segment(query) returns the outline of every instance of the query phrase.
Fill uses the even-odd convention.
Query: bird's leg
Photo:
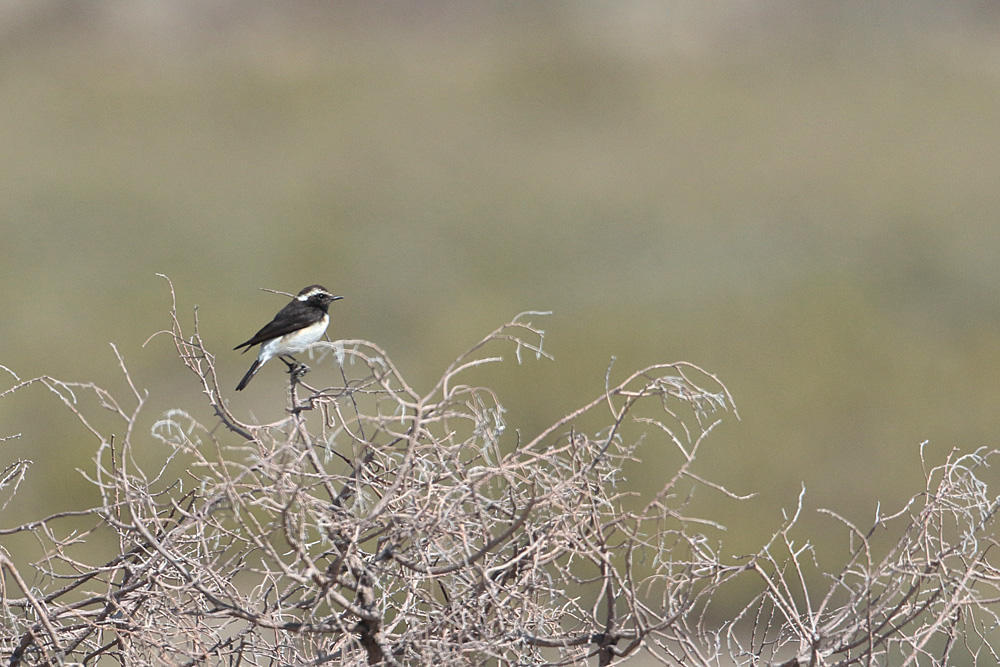
[[[277,357],[284,362],[288,368],[288,372],[296,379],[300,378],[309,372],[310,368],[306,364],[299,362],[293,357],[290,355],[280,355]]]

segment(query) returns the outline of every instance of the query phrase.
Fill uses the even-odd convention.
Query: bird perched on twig
[[[276,356],[282,359],[291,370],[297,367],[297,363],[291,355],[303,351],[322,337],[326,330],[329,322],[328,307],[332,302],[344,298],[334,295],[319,284],[303,288],[296,297],[276,314],[274,318],[247,341],[235,347],[235,351],[244,348],[244,353],[257,343],[261,345],[258,357],[235,389],[239,391],[244,389],[264,363]]]

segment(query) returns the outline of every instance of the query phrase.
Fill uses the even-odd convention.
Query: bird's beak
[[[331,301],[333,301],[340,300],[344,298],[343,296],[332,296]]]

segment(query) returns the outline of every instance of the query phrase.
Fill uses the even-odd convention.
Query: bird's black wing
[[[310,309],[300,309],[298,304],[293,302],[284,308],[275,316],[273,320],[260,329],[252,338],[234,348],[236,350],[246,347],[247,349],[259,343],[263,343],[273,339],[298,330],[316,322],[315,314]]]

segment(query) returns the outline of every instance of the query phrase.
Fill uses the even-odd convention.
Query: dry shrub
[[[543,335],[526,312],[490,334],[452,364],[426,395],[413,390],[378,346],[362,340],[318,344],[319,363],[336,364],[344,381],[335,387],[313,387],[303,377],[290,377],[286,417],[268,424],[249,422],[231,412],[194,318],[192,335],[183,333],[174,298],[168,332],[180,359],[196,376],[215,418],[204,424],[179,409],[162,416],[150,433],[136,427],[146,399],[120,364],[133,394],[121,402],[99,387],[42,377],[16,383],[1,396],[41,384],[57,395],[99,440],[92,480],[103,498],[99,506],[0,530],[0,535],[30,533],[44,548],[44,558],[25,564],[0,547],[0,649],[8,665],[77,664],[178,665],[432,665],[613,663],[643,650],[667,665],[767,664],[858,665],[950,664],[956,658],[992,664],[997,576],[992,534],[997,502],[977,475],[993,453],[956,456],[926,473],[928,487],[899,512],[863,531],[837,516],[855,543],[844,567],[816,589],[811,547],[792,540],[797,511],[754,558],[728,559],[703,535],[725,520],[685,516],[685,485],[698,484],[733,496],[691,470],[699,449],[724,410],[734,410],[730,394],[715,377],[686,362],[651,366],[597,392],[596,398],[526,441],[505,429],[505,412],[491,389],[465,383],[468,371],[499,360],[492,351],[513,348],[514,355],[544,356]],[[679,465],[665,472],[663,487],[643,498],[625,478],[625,466],[657,446],[675,451]],[[759,595],[731,621],[710,621],[730,582],[747,576],[758,580]],[[117,437],[103,435],[78,406],[80,392],[90,392],[122,422]],[[111,533],[118,552],[94,564],[78,556],[88,536]],[[14,462],[0,479],[8,501],[24,478],[27,462]],[[896,531],[899,540],[880,551],[870,541],[874,531]],[[576,427],[585,414],[604,425],[588,433]],[[136,451],[159,453],[155,466]]]

